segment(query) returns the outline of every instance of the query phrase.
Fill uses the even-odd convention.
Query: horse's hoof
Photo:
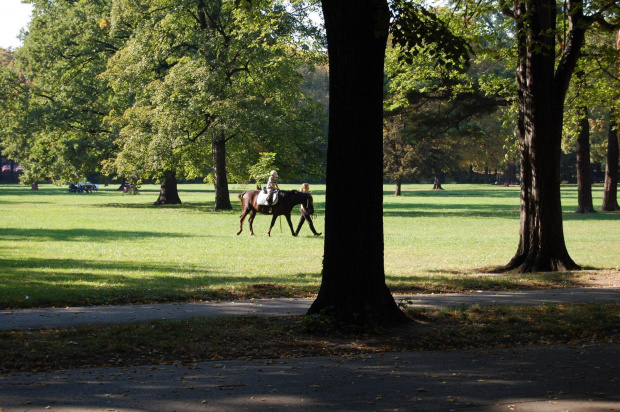
[[[323,234],[320,232],[316,233],[315,232],[314,236],[320,236]]]
[[[243,231],[239,231],[238,230],[237,235],[241,235],[239,234]]]

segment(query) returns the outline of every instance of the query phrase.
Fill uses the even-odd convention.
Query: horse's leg
[[[271,231],[273,227],[275,224],[276,220],[278,216],[274,214],[272,217],[271,223],[269,229],[267,233],[269,237],[271,232]]]
[[[291,219],[290,213],[289,213],[285,215],[286,218],[291,231],[293,236],[297,236],[297,234],[293,228],[292,222]]]
[[[255,235],[253,231],[253,221],[257,211],[253,210],[250,212],[250,218],[249,216],[248,223],[249,223],[251,236],[255,236]]]
[[[249,212],[249,209],[246,208],[242,213],[240,216],[240,228],[237,234],[238,236],[241,232],[242,233],[243,228],[243,224],[246,217]]]

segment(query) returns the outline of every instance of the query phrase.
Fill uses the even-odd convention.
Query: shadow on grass
[[[556,288],[584,287],[590,285],[583,277],[580,272],[559,272],[522,274],[512,273],[484,273],[488,268],[476,270],[483,273],[469,273],[453,270],[429,270],[430,275],[408,276],[386,276],[386,282],[393,293],[407,293],[423,291],[427,292],[458,292],[480,290],[518,290]]]
[[[83,241],[87,239],[109,242],[130,239],[153,238],[164,238],[168,237],[175,238],[180,238],[193,237],[192,235],[173,233],[166,233],[146,231],[131,231],[111,230],[89,229],[33,229],[7,228],[2,230],[2,237],[14,241],[22,241],[30,239],[34,239],[48,241]]]
[[[568,221],[591,221],[595,220],[600,221],[620,221],[620,211],[608,212],[598,211],[595,213],[575,213],[575,210],[571,210],[564,207],[563,220]]]
[[[422,189],[409,190],[404,188],[401,193],[401,197],[415,197],[430,198],[434,197],[447,198],[461,197],[506,198],[514,198],[518,201],[520,195],[520,191],[518,187],[505,188],[503,187],[489,185],[489,189],[476,187],[476,190],[466,189],[432,190],[432,184],[428,190]],[[394,191],[384,190],[383,193],[385,197],[394,197]]]
[[[320,275],[311,273],[299,273],[283,279],[274,276],[264,275],[255,276],[224,273],[220,270],[214,271],[201,265],[182,264],[178,265],[159,262],[100,261],[84,259],[0,259],[0,266],[4,268],[0,281],[0,308],[17,308],[66,306],[110,305],[203,300],[231,300],[255,298],[310,296],[318,290]]]
[[[133,203],[129,204],[125,203],[109,203],[93,205],[92,207],[105,208],[145,209],[159,210],[160,209],[169,209],[195,211],[201,213],[212,213],[233,214],[237,214],[241,213],[241,205],[239,201],[232,202],[232,210],[222,210],[214,211],[215,201],[207,201],[205,202],[187,202],[177,205],[156,205],[152,202],[146,203]],[[315,204],[315,212],[321,214],[324,210],[324,203],[316,202]],[[297,214],[299,210],[298,208],[293,208],[291,215],[293,216]]]
[[[520,216],[519,205],[512,205],[461,204],[397,203],[384,203],[383,207],[384,217],[431,217],[436,216],[474,218],[497,218],[514,219],[519,220]],[[601,212],[585,214],[581,213],[576,213],[573,207],[563,207],[563,220],[570,221],[576,220],[579,221],[616,221],[620,220],[620,212]]]
[[[413,217],[436,216],[465,217],[481,217],[515,219],[519,219],[519,211],[518,206],[506,205],[457,204],[450,204],[446,205],[438,204],[392,204],[388,203],[383,205],[384,216],[389,217]]]

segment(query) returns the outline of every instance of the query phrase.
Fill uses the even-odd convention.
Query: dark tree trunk
[[[395,191],[394,195],[397,196],[401,196],[402,182],[402,180],[400,176],[399,176],[396,181]]]
[[[570,270],[579,268],[569,255],[564,242],[560,189],[560,170],[561,138],[564,98],[581,48],[585,38],[585,30],[572,23],[566,42],[564,55],[555,72],[555,46],[556,0],[516,0],[514,10],[518,36],[518,58],[517,75],[519,99],[517,133],[520,146],[522,176],[520,218],[520,239],[517,252],[513,258],[503,269],[508,270],[516,269],[521,272]],[[571,10],[571,24],[579,13]]]
[[[176,176],[176,172],[172,171],[165,171],[163,179],[161,184],[160,193],[155,205],[172,204],[180,204],[182,203],[178,193],[177,181]]]
[[[442,187],[442,174],[440,173],[436,173],[434,179],[433,191],[434,190],[444,190]]]
[[[620,208],[618,204],[617,195],[619,160],[619,136],[617,128],[618,126],[616,122],[612,122],[609,127],[608,138],[607,152],[605,172],[605,178],[603,198],[602,209],[604,211],[613,211],[620,210]]]
[[[595,213],[593,205],[592,194],[592,174],[590,160],[590,128],[588,116],[588,109],[584,108],[581,114],[583,116],[580,123],[580,132],[577,141],[576,149],[577,155],[577,170],[578,192],[578,206],[577,213]]]
[[[212,145],[213,176],[215,191],[215,201],[214,210],[232,210],[232,205],[231,205],[227,179],[226,160],[226,141],[223,135],[214,137]]]
[[[516,163],[512,162],[508,164],[507,164],[505,169],[504,172],[504,183],[506,183],[509,185],[517,180],[516,176],[517,170]]]
[[[385,282],[383,245],[383,154],[382,129],[383,67],[390,15],[386,0],[322,0],[328,44],[330,75],[329,135],[327,157],[325,235],[322,281],[318,296],[309,309],[308,314],[325,314],[342,323],[360,325],[374,324],[389,325],[404,322],[407,318],[398,307]],[[361,178],[369,188],[363,207],[352,207],[350,195],[344,188]]]

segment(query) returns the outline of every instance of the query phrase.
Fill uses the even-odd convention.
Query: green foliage
[[[133,31],[125,46],[111,59],[105,76],[111,83],[115,91],[133,90],[135,103],[122,113],[113,113],[108,121],[120,129],[120,138],[117,143],[121,154],[109,164],[121,174],[137,174],[142,178],[157,177],[164,170],[174,170],[180,178],[191,178],[208,175],[211,166],[211,147],[216,139],[226,143],[227,171],[231,181],[248,181],[248,167],[257,161],[260,152],[271,151],[279,153],[281,161],[291,169],[303,169],[307,163],[313,170],[318,163],[313,156],[317,154],[316,143],[321,140],[319,107],[304,97],[300,86],[303,80],[298,70],[301,63],[312,56],[296,52],[296,25],[284,8],[276,2],[265,1],[252,7],[236,7],[233,1],[191,2],[169,0],[133,2],[118,0],[113,3],[112,29],[118,31],[131,24]]]
[[[502,126],[511,124],[497,115],[501,107],[504,114],[514,98],[514,69],[506,60],[514,50],[514,40],[510,35],[511,27],[500,12],[483,4],[473,8],[464,7],[450,10],[445,7],[437,8],[429,26],[416,36],[421,36],[428,27],[442,26],[441,30],[454,32],[452,41],[447,34],[436,41],[467,43],[474,53],[468,57],[467,65],[458,65],[453,58],[438,59],[435,51],[419,48],[413,54],[403,41],[395,41],[387,51],[386,68],[389,95],[384,104],[386,111],[386,149],[384,159],[386,175],[394,180],[394,173],[406,176],[402,171],[409,171],[409,178],[417,173],[436,176],[442,173],[459,171],[471,167],[475,170],[496,169],[504,163],[504,134],[508,131]],[[427,24],[407,19],[407,24]],[[430,12],[424,11],[420,18],[428,18]],[[414,13],[415,7],[409,4],[410,10],[406,13]],[[397,150],[390,150],[390,145],[397,146]],[[447,59],[453,64],[443,64]],[[451,53],[456,53],[457,47]]]
[[[254,180],[257,184],[261,184],[261,182],[265,182],[268,178],[271,170],[273,170],[275,166],[276,153],[263,152],[259,154],[260,156],[258,162],[249,168],[250,178]]]
[[[17,131],[6,136],[8,154],[26,167],[25,180],[32,181],[42,180],[49,177],[58,182],[82,180],[90,174],[100,172],[100,161],[109,156],[116,133],[102,126],[102,119],[114,106],[111,91],[99,76],[105,69],[107,59],[123,41],[112,37],[104,23],[110,9],[111,1],[102,0],[91,2],[34,2],[34,15],[24,40],[24,44],[16,53],[16,66],[21,69],[20,76],[27,80],[22,84],[28,89],[27,105],[21,105],[25,115],[15,124],[20,124]]]
[[[606,157],[607,136],[611,119],[611,114],[620,110],[618,106],[617,91],[620,84],[615,75],[617,62],[620,58],[620,50],[616,50],[616,39],[615,33],[604,31],[595,26],[586,37],[586,43],[576,70],[577,74],[571,83],[567,96],[564,115],[562,148],[565,153],[574,153],[577,137],[580,131],[580,121],[584,112],[584,107],[588,109],[589,114],[591,145],[591,161],[600,162]]]
[[[421,5],[414,2],[403,0],[395,0],[391,5],[394,15],[390,29],[393,45],[399,45],[403,50],[401,57],[407,64],[412,64],[415,57],[422,55],[435,60],[437,64],[448,68],[466,71],[469,66],[469,58],[470,48],[465,39],[454,34],[443,21],[438,18],[436,14],[427,10]]]

